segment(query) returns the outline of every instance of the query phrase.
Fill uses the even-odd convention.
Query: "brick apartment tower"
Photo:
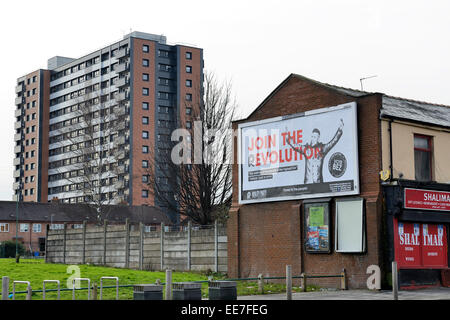
[[[147,163],[149,156],[167,152],[165,142],[170,141],[171,130],[181,127],[191,127],[195,119],[191,119],[192,109],[199,105],[197,100],[203,79],[203,50],[192,46],[168,45],[164,36],[135,32],[131,32],[120,41],[77,59],[56,56],[48,60],[48,70],[37,70],[17,80],[16,92],[13,200],[28,201],[47,202],[56,197],[64,203],[83,203],[88,201],[73,181],[79,173],[76,164],[82,161],[73,151],[82,146],[76,145],[67,138],[77,136],[75,128],[79,122],[79,103],[89,103],[100,112],[92,117],[102,117],[104,110],[115,110],[124,115],[124,121],[118,125],[115,132],[110,132],[113,137],[103,138],[100,143],[113,143],[122,154],[117,160],[118,170],[115,175],[102,180],[102,197],[114,199],[112,203],[126,202],[131,205],[157,205],[146,183]]]

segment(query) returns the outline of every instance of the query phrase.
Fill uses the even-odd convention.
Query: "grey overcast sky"
[[[364,90],[407,98],[450,105],[450,1],[384,0],[369,1],[361,0],[281,0],[238,1],[190,0],[140,1],[136,0],[78,1],[3,1],[0,16],[0,29],[3,46],[0,51],[2,74],[0,78],[0,102],[3,108],[0,124],[0,200],[11,200],[13,179],[14,91],[17,78],[40,68],[46,68],[48,58],[58,55],[77,58],[120,39],[131,30],[165,35],[169,43],[183,43],[204,48],[205,70],[213,71],[220,79],[231,80],[241,116],[246,116],[282,81],[292,72],[323,82],[356,89],[360,88],[360,78],[374,75],[378,76],[364,81]]]

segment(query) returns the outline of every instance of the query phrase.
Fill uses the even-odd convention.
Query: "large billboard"
[[[355,101],[337,106],[309,111],[303,113],[238,124],[239,200],[241,204],[249,203],[350,195],[359,194],[358,148],[357,125],[357,110]]]

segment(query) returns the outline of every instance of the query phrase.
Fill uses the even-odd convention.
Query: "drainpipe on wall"
[[[30,223],[29,232],[29,245],[30,253],[31,257],[33,255],[32,244],[32,231],[33,223]]]
[[[389,167],[390,171],[390,176],[389,181],[392,182],[393,176],[393,160],[392,143],[392,119],[390,119],[389,122],[389,139],[390,143],[389,145],[390,163]]]

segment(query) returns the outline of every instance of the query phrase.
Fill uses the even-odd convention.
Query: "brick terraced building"
[[[18,242],[23,244],[27,252],[34,253],[38,252],[41,255],[45,255],[46,243],[47,227],[51,230],[83,228],[83,224],[92,225],[98,225],[98,221],[95,218],[95,211],[91,206],[80,204],[74,205],[54,202],[48,203],[21,202],[17,208],[16,202],[12,201],[0,201],[0,243],[4,241],[16,241],[16,234]],[[124,224],[128,218],[128,222],[135,225],[143,222],[146,231],[155,230],[160,227],[162,222],[165,225],[170,225],[171,221],[163,211],[155,207],[149,206],[109,206],[106,218],[108,224]]]
[[[233,202],[228,221],[228,271],[230,277],[285,276],[285,265],[292,265],[292,274],[339,275],[345,269],[348,288],[366,288],[368,266],[380,266],[383,287],[388,286],[392,260],[398,262],[401,287],[413,287],[419,285],[448,285],[448,235],[450,203],[444,203],[449,198],[450,169],[448,159],[448,147],[450,143],[450,107],[388,96],[384,94],[359,91],[323,83],[291,73],[247,118],[233,122],[233,128],[238,131],[234,146],[235,161],[233,167]],[[427,202],[418,205],[410,204],[403,194],[405,188],[413,188],[410,196],[414,203],[424,194],[436,202],[434,207]],[[340,286],[338,277],[309,280],[325,287]],[[412,242],[412,232],[416,237]]]

